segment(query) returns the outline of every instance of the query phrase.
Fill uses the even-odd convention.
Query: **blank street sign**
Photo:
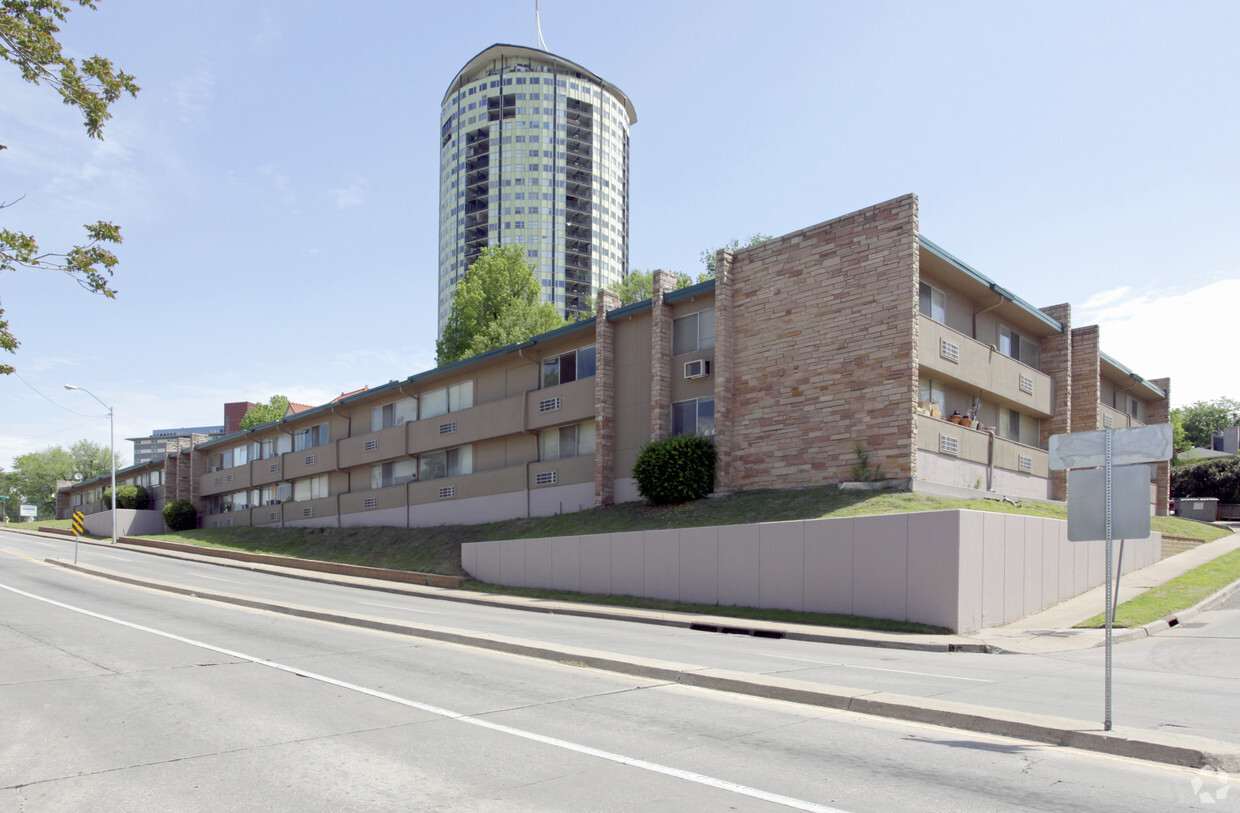
[[[1150,535],[1150,471],[1147,465],[1112,467],[1112,539],[1144,539]],[[1068,540],[1074,542],[1106,539],[1105,469],[1087,469],[1068,472]]]
[[[1173,452],[1172,428],[1170,424],[1157,424],[1148,426],[1112,430],[1112,466],[1165,461],[1171,459]],[[1106,430],[1052,435],[1049,444],[1049,469],[1056,470],[1105,466],[1105,440]]]

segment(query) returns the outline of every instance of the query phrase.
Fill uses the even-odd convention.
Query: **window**
[[[547,461],[593,454],[595,450],[595,421],[589,420],[578,424],[546,429],[540,431],[540,460]]]
[[[294,451],[300,451],[326,444],[329,440],[328,423],[323,423],[294,431],[293,439]]]
[[[938,406],[939,417],[946,415],[946,404],[945,391],[942,385],[927,378],[919,378],[918,399],[919,405],[927,405],[934,404]]]
[[[249,445],[243,445],[232,450],[233,460],[233,466],[241,466],[247,464],[249,459]]]
[[[292,442],[290,437],[286,434],[282,434],[275,437],[262,441],[262,456],[264,459],[274,457],[292,451]]]
[[[592,345],[543,360],[542,385],[545,388],[567,383],[595,375],[595,347]]]
[[[412,458],[373,465],[371,469],[371,488],[376,489],[389,487],[404,484],[417,479],[417,461]]]
[[[377,431],[416,420],[417,414],[417,400],[413,398],[405,398],[398,401],[371,409],[371,431]]]
[[[710,398],[698,398],[672,404],[672,435],[695,434],[705,436],[714,436],[714,397]]]
[[[421,418],[425,419],[473,407],[473,381],[471,380],[423,393],[420,398],[421,408]]]
[[[1038,370],[1040,359],[1040,345],[1036,342],[1022,336],[1008,327],[999,325],[999,351],[1004,354]]]
[[[710,349],[715,346],[715,309],[712,308],[684,316],[673,320],[673,342],[672,354],[676,355]]]
[[[1144,421],[1143,410],[1143,403],[1132,397],[1126,397],[1126,414],[1139,421]]]
[[[456,476],[472,474],[472,446],[464,446],[456,448],[422,455],[419,460],[418,480],[428,480]]]
[[[1019,411],[1001,407],[999,411],[999,436],[1009,440],[1027,445],[1035,446],[1039,445],[1040,425],[1038,419],[1020,413]]]
[[[292,499],[292,484],[288,483],[279,483],[265,486],[261,490],[260,499],[262,504],[267,505],[278,504]]]
[[[925,315],[935,321],[944,324],[946,323],[946,296],[944,292],[931,286],[923,281],[919,286],[919,309],[921,314]]]
[[[327,474],[295,481],[292,485],[293,501],[298,502],[324,498],[329,497],[328,480]]]

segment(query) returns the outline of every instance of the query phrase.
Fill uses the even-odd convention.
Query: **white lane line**
[[[225,578],[210,576],[202,574],[194,574],[199,578],[218,581],[234,584],[238,583],[237,581]]]
[[[102,558],[106,558],[121,561],[128,562],[132,561],[131,559],[124,557],[106,554],[97,554]]]
[[[0,589],[84,615],[242,660],[412,708],[455,721],[609,761],[800,810],[816,813],[848,813],[840,809],[765,791],[725,780],[648,761],[500,724],[310,672],[290,666],[91,611],[1,584]]]
[[[975,682],[982,682],[989,683],[994,681],[990,680],[915,671],[867,666],[835,662],[829,662],[778,655],[768,654],[768,657],[816,664],[826,666],[831,666],[914,675]]]
[[[407,607],[377,603],[363,602],[356,602],[366,606],[379,607],[423,614],[443,615],[446,613],[411,608]]]

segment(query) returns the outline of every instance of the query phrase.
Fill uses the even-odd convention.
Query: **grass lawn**
[[[413,529],[382,527],[332,528],[269,528],[243,527],[208,529],[153,535],[159,539],[212,547],[325,561],[469,577],[461,564],[461,544],[465,542],[591,534],[952,509],[966,509],[1067,519],[1066,505],[1030,502],[1017,505],[983,497],[967,500],[939,498],[906,492],[858,492],[821,487],[808,489],[752,491],[675,506],[653,506],[642,503],[629,503],[560,515],[469,525],[452,525]],[[938,628],[885,620],[745,608],[689,605],[629,596],[599,596],[552,591],[535,591],[466,582],[467,589],[585,603],[611,604],[659,610],[724,615],[788,623],[923,632],[944,632]],[[1155,517],[1150,521],[1155,531],[1211,540],[1231,533],[1228,528],[1172,517]],[[51,527],[68,527],[68,520],[38,522]]]
[[[1218,558],[1160,586],[1149,590],[1133,599],[1118,606],[1113,624],[1116,627],[1138,627],[1186,609],[1240,578],[1240,549]],[[1101,613],[1077,625],[1078,628],[1098,628],[1105,626],[1105,616]]]

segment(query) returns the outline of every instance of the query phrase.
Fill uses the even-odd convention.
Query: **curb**
[[[902,721],[921,723],[1191,768],[1214,768],[1229,772],[1240,771],[1240,745],[1193,736],[1137,729],[1118,729],[1108,732],[1083,721],[869,690],[856,689],[617,654],[570,646],[554,646],[506,636],[481,634],[444,627],[393,622],[365,616],[353,616],[182,587],[48,558],[45,563],[81,573],[128,584],[265,611],[483,649],[722,692],[784,701]]]

